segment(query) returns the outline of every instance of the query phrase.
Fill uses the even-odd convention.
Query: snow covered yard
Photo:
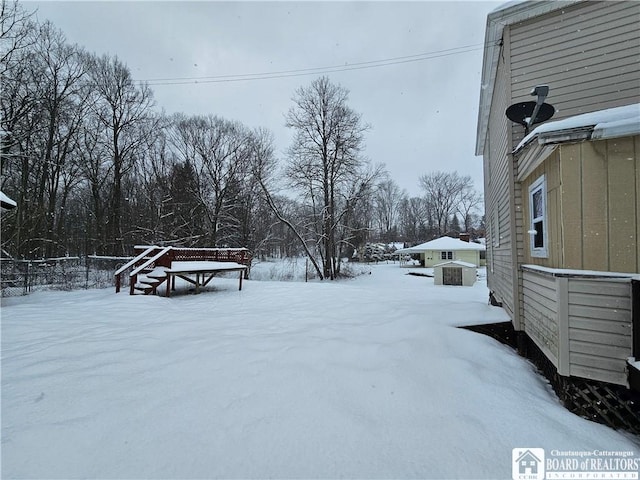
[[[340,282],[285,282],[247,281],[239,292],[236,279],[214,279],[214,291],[171,298],[114,294],[112,289],[69,292],[40,292],[27,297],[2,299],[2,478],[511,478],[511,449],[521,447],[572,450],[640,450],[636,439],[580,418],[566,411],[531,365],[508,348],[491,339],[455,326],[506,320],[502,310],[487,305],[488,292],[483,280],[472,287],[435,287],[432,278],[409,275],[395,264],[371,266],[371,274]]]

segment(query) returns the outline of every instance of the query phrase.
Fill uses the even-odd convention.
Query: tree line
[[[373,241],[416,243],[455,231],[482,232],[481,199],[470,178],[454,172],[434,172],[418,177],[424,195],[412,198],[391,179],[382,164],[374,164],[362,154],[368,125],[348,104],[348,90],[322,76],[295,91],[285,120],[295,137],[280,159],[268,129],[254,129],[216,115],[163,114],[157,110],[150,86],[134,80],[127,65],[114,56],[93,54],[67,42],[64,34],[49,22],[38,22],[16,2],[2,1],[1,19],[0,102],[1,165],[0,188],[19,204],[17,209],[2,213],[2,254],[20,258],[38,258],[80,254],[131,255],[133,245],[148,244],[248,247],[257,255],[271,256],[308,255],[321,279],[340,276],[340,259],[351,256],[355,247]]]

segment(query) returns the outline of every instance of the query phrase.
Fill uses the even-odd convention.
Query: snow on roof
[[[448,265],[456,265],[464,267],[472,268],[476,268],[476,265],[471,263],[457,260],[455,261],[449,261],[441,263],[435,265],[434,268],[437,267]]]
[[[556,121],[546,123],[537,127],[520,142],[513,152],[517,152],[537,138],[539,144],[556,143],[560,141],[571,132],[583,131],[582,136],[586,139],[603,139],[634,135],[640,133],[640,103],[628,105],[579,115]],[[551,136],[556,137],[564,133],[563,138],[547,138]]]
[[[13,200],[0,191],[0,205],[2,208],[9,209],[17,207],[17,203]]]
[[[397,250],[396,253],[417,253],[430,250],[448,251],[467,250],[475,250],[482,251],[486,250],[486,246],[472,242],[466,242],[458,239],[445,236],[413,247]]]

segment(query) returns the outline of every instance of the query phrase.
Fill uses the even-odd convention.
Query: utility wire
[[[418,54],[350,64],[310,68],[269,72],[197,77],[160,78],[136,80],[142,82],[146,82],[151,86],[197,84],[202,83],[218,83],[263,80],[327,73],[331,73],[376,68],[400,64],[417,62],[475,51],[483,49],[484,44],[475,44],[443,50]]]

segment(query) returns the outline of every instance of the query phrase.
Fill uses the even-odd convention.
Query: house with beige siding
[[[400,255],[419,255],[421,265],[427,267],[433,267],[446,261],[460,261],[469,263],[477,266],[481,266],[481,252],[485,252],[485,246],[481,244],[445,236],[412,247],[396,250],[393,254]]]
[[[483,156],[487,246],[487,282],[493,302],[502,306],[509,315],[517,333],[541,350],[560,375],[638,388],[634,359],[640,359],[640,102],[640,2],[542,1],[507,4],[488,14],[475,155]],[[537,99],[530,94],[537,85],[550,88],[546,100],[556,111],[551,119],[529,128],[508,119],[504,112],[510,105]]]

